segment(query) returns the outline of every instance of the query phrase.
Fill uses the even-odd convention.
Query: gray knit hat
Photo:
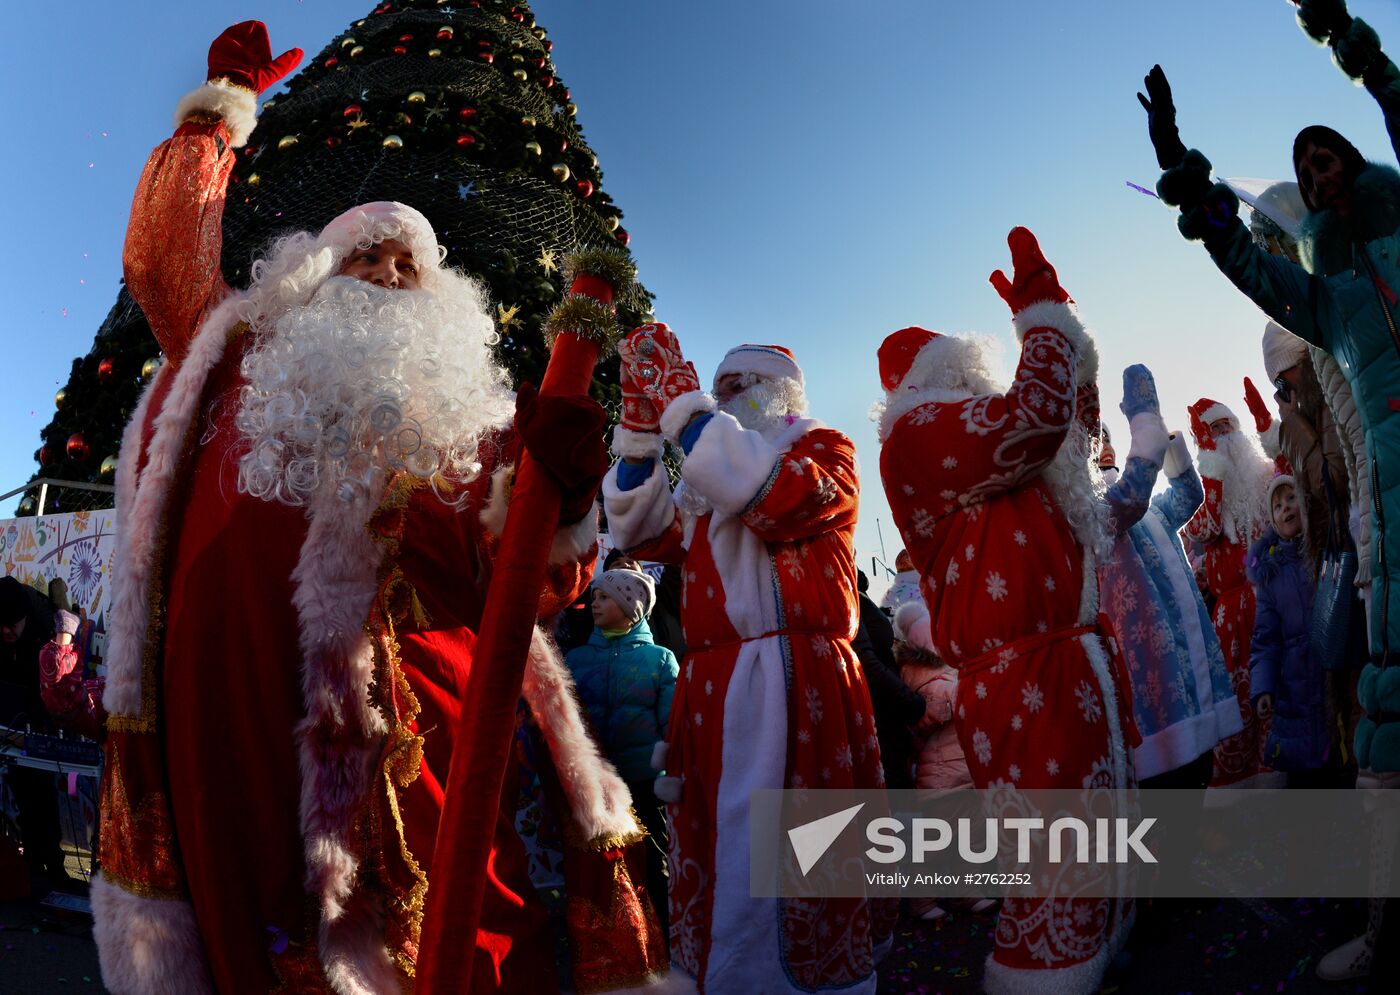
[[[626,612],[633,623],[639,622],[651,613],[655,600],[654,582],[648,574],[628,569],[614,569],[605,572],[595,578],[592,586],[606,594]]]

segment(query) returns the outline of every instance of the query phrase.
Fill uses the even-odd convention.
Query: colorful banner
[[[116,542],[114,509],[0,520],[0,567],[5,575],[13,576],[48,595],[51,581],[63,580],[75,612],[87,623],[80,635],[86,635],[88,657],[100,656],[106,616],[110,609],[112,561]]]

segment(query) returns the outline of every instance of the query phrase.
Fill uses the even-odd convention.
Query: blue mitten
[[[1148,413],[1160,416],[1159,402],[1154,378],[1150,370],[1143,364],[1134,364],[1123,371],[1123,399],[1119,410],[1131,421],[1137,414]]]

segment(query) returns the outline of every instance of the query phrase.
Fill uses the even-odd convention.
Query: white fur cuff
[[[668,744],[664,740],[655,742],[650,762],[650,766],[655,770],[660,771],[665,769],[668,752]]]
[[[1128,458],[1140,458],[1161,467],[1171,438],[1159,413],[1141,412],[1130,419],[1130,435],[1131,441]]]
[[[153,992],[211,993],[215,990],[209,976],[201,935],[190,902],[143,897],[127,891],[97,874],[93,879],[90,893],[94,920],[93,934],[98,950],[103,984],[117,995],[146,995]]]
[[[669,440],[678,445],[680,434],[694,415],[715,411],[717,406],[712,396],[705,392],[696,390],[680,396],[670,402],[660,420],[661,433]]]
[[[236,148],[244,146],[256,124],[256,95],[251,91],[234,85],[223,79],[209,81],[182,97],[175,110],[174,123],[176,129],[193,115],[202,113],[214,115],[223,119],[228,127],[231,147]]]
[[[1192,462],[1184,433],[1178,432],[1171,435],[1164,455],[1163,470],[1168,478],[1176,478],[1187,472],[1192,467]]]
[[[1278,457],[1282,451],[1280,434],[1282,422],[1278,419],[1274,419],[1266,430],[1259,435],[1260,441],[1265,454],[1271,459]]]
[[[646,458],[659,459],[663,455],[664,445],[663,439],[659,432],[645,432],[629,429],[619,423],[614,429],[611,447],[612,455],[621,458]]]
[[[665,802],[674,804],[680,802],[682,796],[683,780],[678,776],[664,775],[656,778],[654,784],[654,792],[657,798]]]
[[[1041,301],[1022,310],[1013,317],[1013,324],[1018,342],[1024,341],[1025,335],[1032,329],[1046,327],[1060,331],[1074,346],[1078,355],[1077,383],[1082,384],[1096,381],[1098,372],[1098,352],[1093,338],[1083,325],[1073,307],[1068,303]]]

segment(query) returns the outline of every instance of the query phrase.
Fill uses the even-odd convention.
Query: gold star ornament
[[[556,254],[554,250],[542,247],[540,256],[536,259],[545,273],[549,273],[556,272],[558,268],[556,261]]]
[[[498,323],[502,331],[508,331],[513,327],[522,323],[517,316],[520,308],[514,305],[508,308],[503,305],[498,304],[497,313]]]

